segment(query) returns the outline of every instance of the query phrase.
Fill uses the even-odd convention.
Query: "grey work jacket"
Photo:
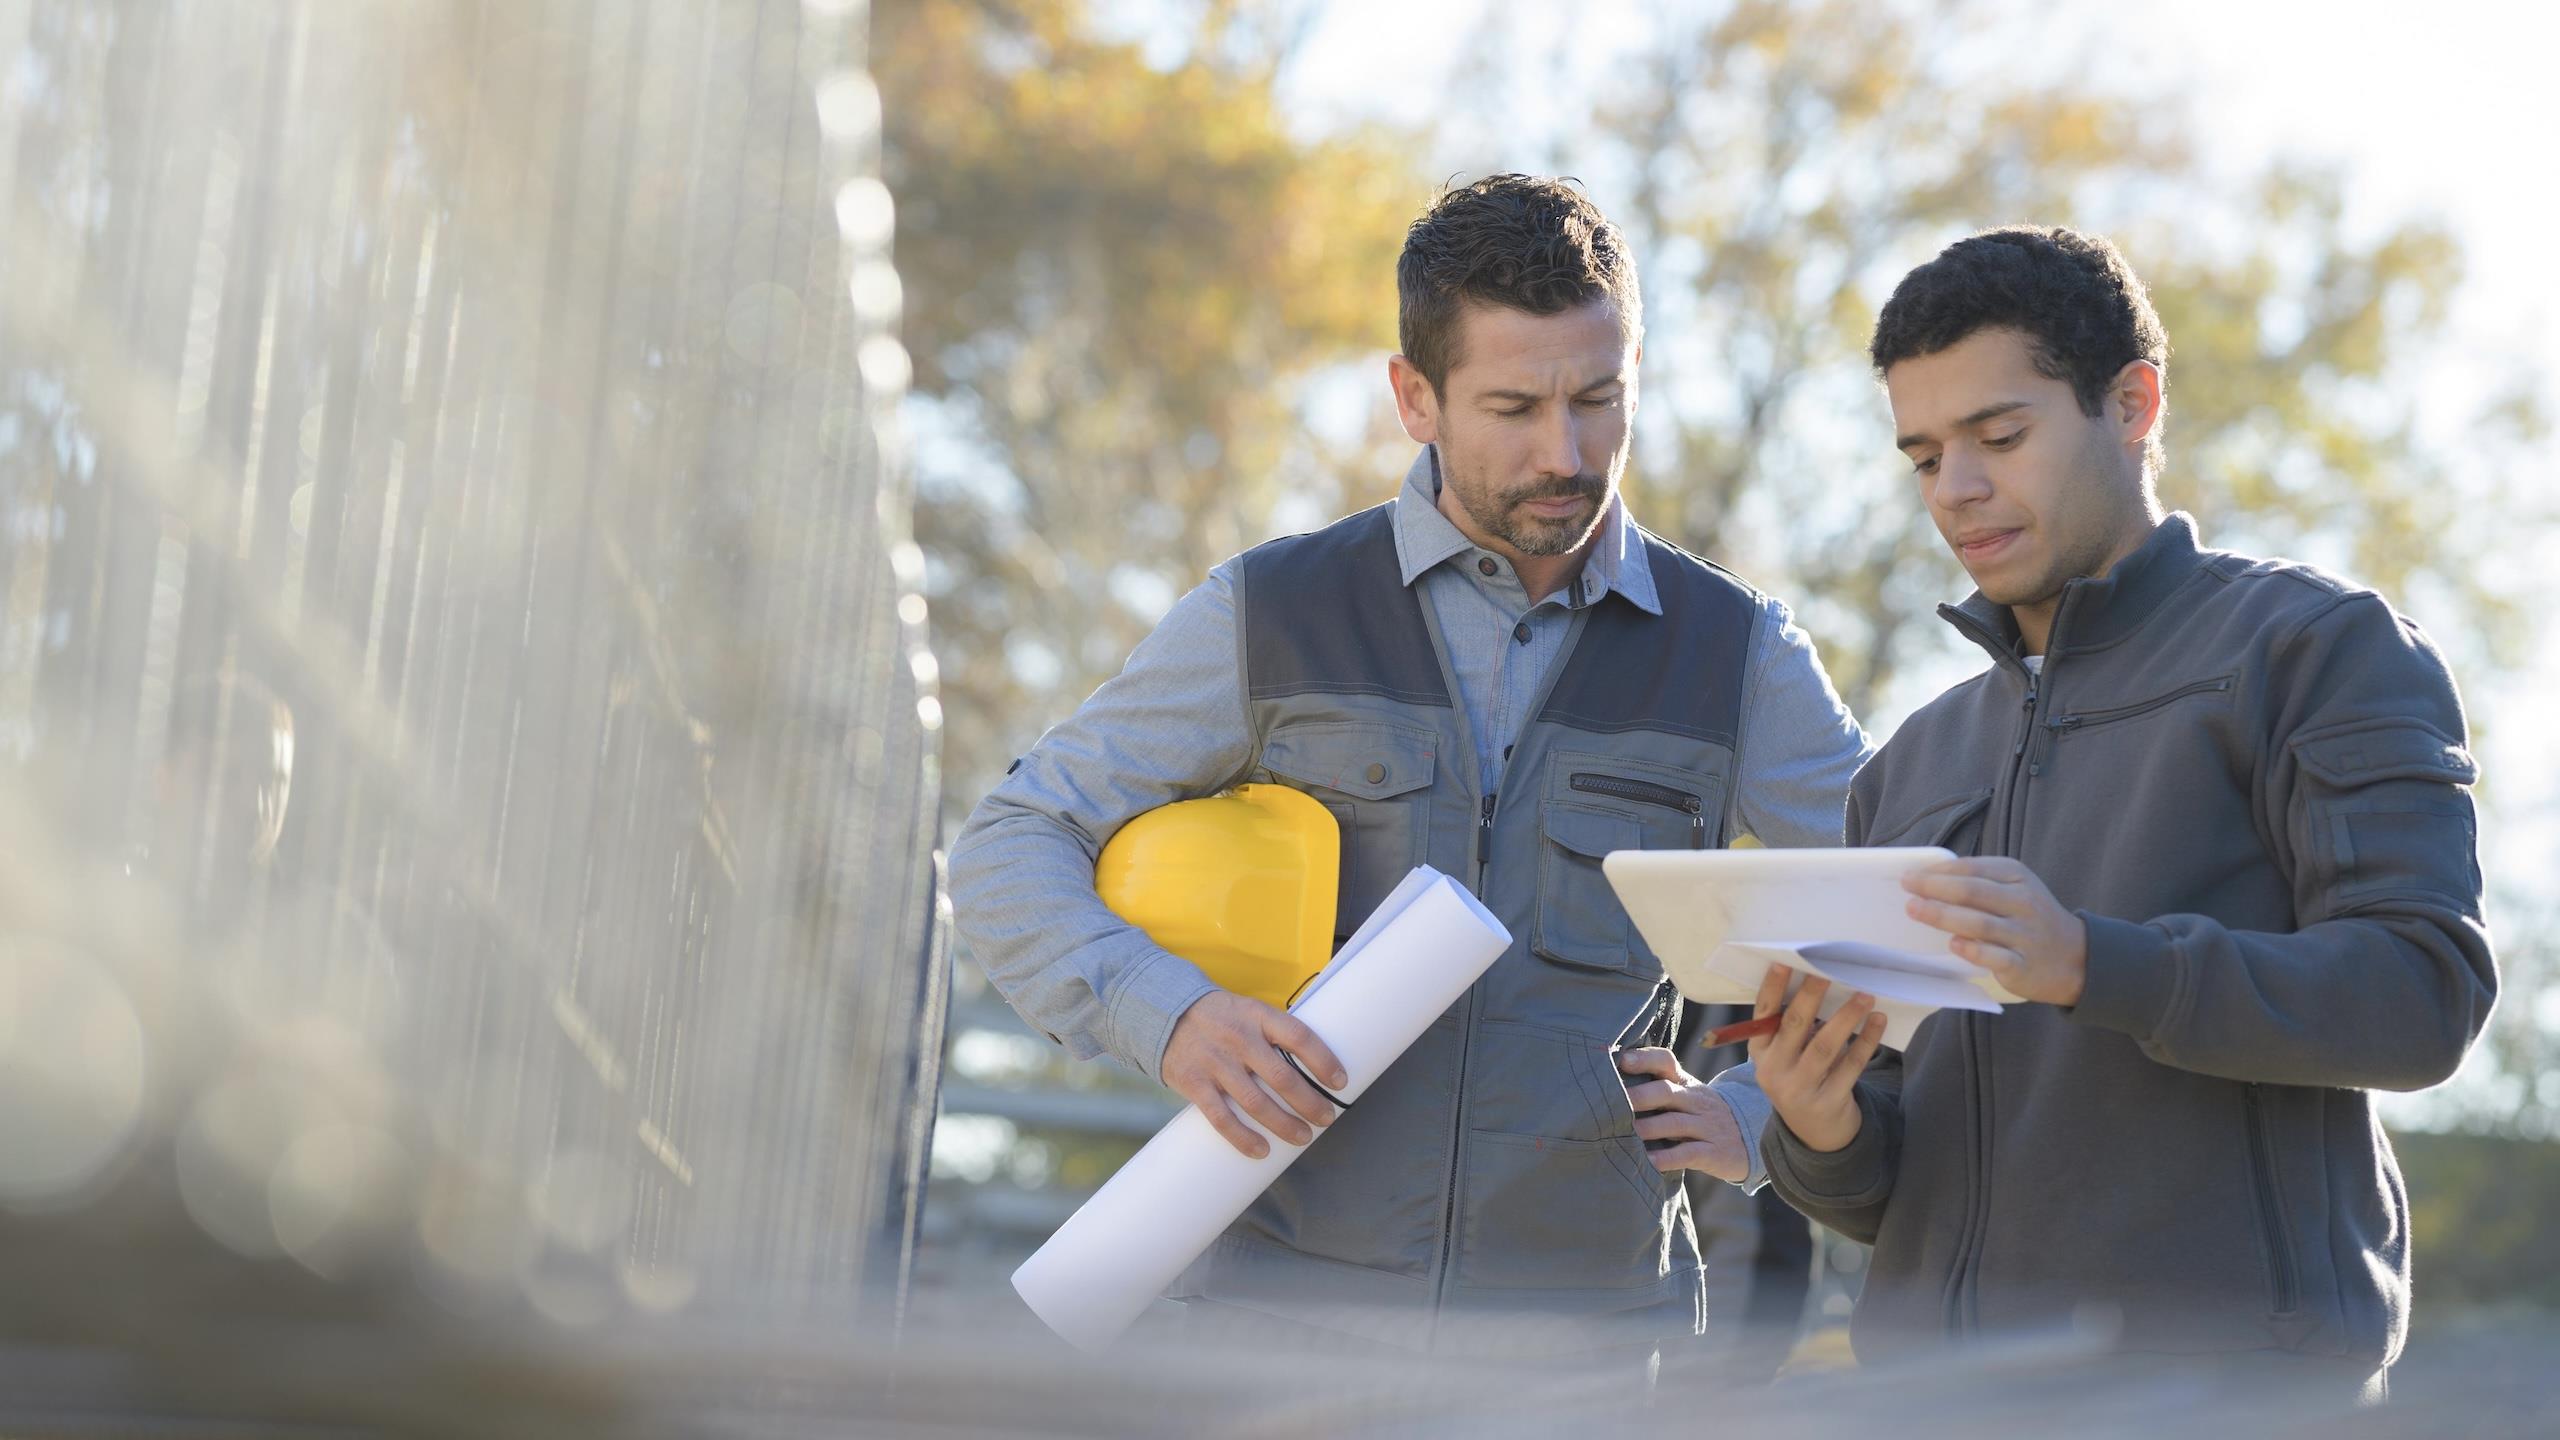
[[[2088,926],[2086,989],[2075,1008],[2019,1004],[1996,1016],[1940,1012],[1859,1082],[1865,1126],[1842,1151],[1812,1152],[1776,1121],[1764,1145],[1774,1185],[1810,1217],[1876,1247],[1852,1326],[1858,1354],[1869,1362],[1965,1338],[2096,1326],[2130,1350],[2178,1353],[2284,1351],[2381,1367],[2395,1357],[2408,1328],[2411,1211],[2369,1091],[2428,1087],[2452,1074],[2485,1022],[2497,987],[2482,900],[2462,706],[2433,647],[2379,597],[2301,566],[2198,549],[2189,518],[2175,514],[2107,577],[2065,587],[2040,676],[2021,663],[2013,617],[1978,597],[1942,612],[1995,661],[1912,716],[1853,784],[1851,844],[1930,844],[2023,860]]]
[[[1282,1176],[1172,1291],[1405,1345],[1575,1347],[1694,1332],[1703,1321],[1701,1267],[1681,1183],[1649,1163],[1607,1048],[1662,974],[1601,875],[1600,858],[1615,849],[1712,847],[1724,842],[1745,656],[1766,606],[1747,585],[1647,534],[1643,552],[1664,603],[1659,617],[1612,597],[1584,611],[1516,743],[1498,794],[1485,792],[1431,608],[1400,582],[1389,507],[1378,507],[1314,533],[1268,543],[1243,557],[1238,636],[1257,753],[1251,775],[1307,791],[1337,816],[1343,835],[1339,927],[1347,935],[1412,866],[1426,862],[1474,889],[1512,931],[1515,944],[1319,1141],[1318,1153]],[[1307,596],[1326,596],[1326,625],[1301,624]]]

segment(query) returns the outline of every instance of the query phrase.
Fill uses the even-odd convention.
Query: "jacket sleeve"
[[[2294,1085],[2416,1090],[2449,1078],[2485,1024],[2496,992],[2496,970],[2486,929],[2462,707],[2448,671],[2423,636],[2374,595],[2345,595],[2272,647],[2268,729],[2261,753],[2257,817],[2291,883],[2298,928],[2285,934],[2233,931],[2202,915],[2166,914],[2139,923],[2089,914],[2086,988],[2072,1018],[2126,1034],[2159,1063],[2234,1080]]]
[[[1861,1128],[1849,1144],[1834,1152],[1818,1152],[1805,1145],[1773,1110],[1761,1139],[1760,1157],[1771,1185],[1787,1203],[1811,1219],[1862,1243],[1874,1243],[1897,1175],[1904,1131],[1901,1103],[1902,1057],[1899,1051],[1880,1049],[1855,1086],[1854,1095],[1861,1114]],[[1872,772],[1851,787],[1845,818],[1846,839],[1851,846],[1865,844]]]
[[[1180,1014],[1215,987],[1197,967],[1164,950],[1104,906],[1094,890],[1094,865],[1103,846],[1126,821],[1161,805],[1214,793],[1240,779],[1255,750],[1238,666],[1233,575],[1223,566],[1177,604],[1132,654],[1124,670],[1039,740],[972,813],[952,847],[949,868],[956,931],[991,983],[1026,1020],[1051,1035],[1079,1059],[1109,1053],[1159,1081],[1164,1047]]]
[[[1831,684],[1811,637],[1795,624],[1786,605],[1766,599],[1750,643],[1744,700],[1738,726],[1737,773],[1732,792],[1730,828],[1776,848],[1831,847],[1841,844],[1844,802],[1851,780],[1874,750],[1871,742]]]

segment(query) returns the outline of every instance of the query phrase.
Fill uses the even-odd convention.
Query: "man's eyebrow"
[[[1969,428],[2012,411],[2028,407],[2031,402],[2021,399],[1998,402],[1984,407],[1958,420],[1952,428],[1960,430]],[[1908,450],[1914,446],[1928,442],[1929,436],[1914,433],[1902,435],[1896,441],[1897,449]]]
[[[1540,394],[1520,390],[1498,389],[1481,392],[1478,397],[1480,401],[1503,401],[1532,404],[1543,398]]]

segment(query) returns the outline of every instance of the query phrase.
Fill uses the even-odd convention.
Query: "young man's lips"
[[[2013,529],[1991,533],[1959,542],[1958,549],[1961,557],[1968,560],[1980,560],[1995,554],[2003,548],[2021,532]]]

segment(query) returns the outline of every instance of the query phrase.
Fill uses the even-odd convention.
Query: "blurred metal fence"
[[[72,1241],[109,1214],[265,1273],[346,1283],[387,1275],[454,1304],[551,1321],[863,1325],[897,1304],[924,1181],[945,997],[934,852],[936,700],[893,412],[907,375],[860,0],[0,0],[0,1193],[0,1254],[105,1257]],[[128,1310],[178,1301],[132,1236],[127,1269],[50,1268],[58,1287],[13,1285],[0,1339],[130,1335]]]

